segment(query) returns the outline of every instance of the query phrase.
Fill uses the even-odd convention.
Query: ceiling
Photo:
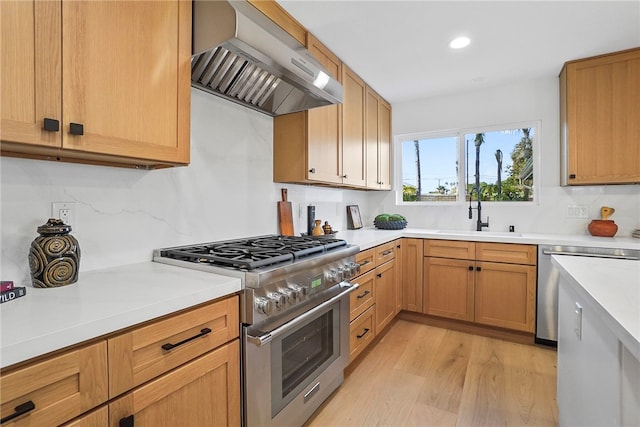
[[[516,1],[512,0],[494,1],[372,1],[276,0],[284,8],[378,92],[392,104],[505,84],[522,80],[557,77],[565,61],[640,46],[640,0],[628,1]],[[463,34],[472,40],[467,48],[454,51],[448,47],[449,40]]]

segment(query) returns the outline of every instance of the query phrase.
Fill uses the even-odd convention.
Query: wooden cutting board
[[[287,199],[287,189],[283,188],[281,191],[282,197],[282,201],[278,201],[278,213],[280,230],[280,234],[286,236],[293,236],[294,232],[291,203]]]

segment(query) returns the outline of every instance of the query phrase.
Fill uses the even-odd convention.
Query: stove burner
[[[269,265],[292,261],[316,254],[321,254],[346,245],[346,241],[340,239],[326,238],[269,235],[257,237],[218,242],[207,243],[163,250],[162,256],[194,262],[215,264],[242,270],[251,270]]]

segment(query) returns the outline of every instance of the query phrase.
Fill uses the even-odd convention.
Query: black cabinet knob
[[[468,270],[471,271],[475,270],[474,269],[474,267],[472,266],[468,266]]]
[[[576,178],[576,174],[570,174],[569,177],[569,179],[574,179]]]
[[[312,168],[308,171],[311,173],[315,173],[316,172],[315,168]]]
[[[84,129],[83,124],[75,123],[70,123],[70,134],[79,136],[84,135]]]
[[[44,118],[43,129],[47,131],[56,132],[60,131],[60,125],[59,120],[48,118]]]

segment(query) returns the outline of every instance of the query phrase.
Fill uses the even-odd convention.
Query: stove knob
[[[326,273],[326,279],[331,282],[333,282],[338,281],[339,275],[337,274],[339,274],[338,270],[334,269],[332,269]]]
[[[296,292],[298,301],[299,300],[303,300],[307,295],[307,288],[303,286],[297,284],[293,284],[288,287],[291,289],[295,292]]]
[[[273,292],[268,295],[268,297],[275,305],[276,312],[277,311],[279,311],[283,309],[285,305],[286,301],[286,296],[282,294],[279,292]]]
[[[337,280],[338,281],[342,281],[346,279],[347,279],[348,272],[345,267],[338,267]]]
[[[350,271],[352,276],[358,275],[360,272],[360,264],[353,262],[352,261],[349,265]]]
[[[268,316],[272,313],[273,309],[273,305],[270,299],[262,297],[259,297],[255,299],[255,303],[257,311],[262,313]]]
[[[293,289],[289,287],[287,288],[282,288],[278,291],[285,296],[286,300],[289,304],[294,304],[296,301],[298,296],[298,292]]]

